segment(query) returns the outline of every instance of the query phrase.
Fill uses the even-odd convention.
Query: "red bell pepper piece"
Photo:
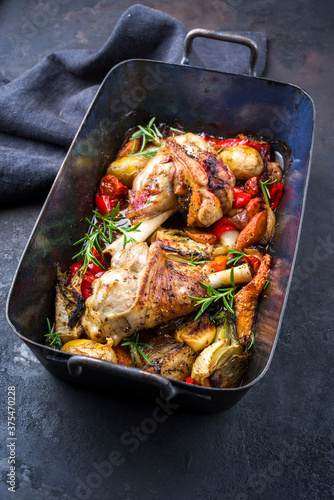
[[[193,385],[200,385],[190,376],[184,381],[187,383]]]
[[[233,190],[233,208],[241,208],[245,207],[250,200],[251,198],[251,194],[245,193],[242,189],[238,187],[234,187]]]
[[[255,149],[260,153],[263,160],[268,161],[270,160],[270,145],[265,143],[244,139],[227,139],[223,140],[210,137],[202,133],[202,138],[208,142],[214,143],[214,148],[218,150],[222,148],[226,149],[234,146],[238,146],[243,145],[251,147]]]
[[[68,276],[66,284],[66,286],[69,286],[74,276],[79,268],[81,267],[83,260],[80,260],[80,261],[71,265]]]
[[[83,278],[81,285],[81,293],[85,300],[92,295],[92,282],[96,279],[100,277],[104,274],[104,271],[96,272],[98,273],[93,273],[89,270],[87,270]]]
[[[260,261],[256,256],[252,255],[248,255],[247,257],[242,257],[239,262],[247,262],[251,267],[255,273],[256,273],[260,265]]]
[[[273,210],[277,207],[282,197],[283,193],[284,187],[283,183],[279,182],[272,186],[272,187],[270,191],[270,208]]]
[[[216,256],[212,262],[211,260],[211,265],[212,269],[216,272],[222,271],[226,269],[226,265],[228,260],[229,260],[229,256]]]
[[[117,200],[112,200],[106,195],[102,195],[100,191],[99,189],[95,197],[95,201],[96,207],[99,213],[104,216],[107,212],[109,212],[116,206],[117,202]]]
[[[232,230],[236,230],[238,228],[226,217],[222,217],[220,220],[215,223],[213,227],[210,231],[211,234],[215,235],[219,241],[220,237],[224,232]]]

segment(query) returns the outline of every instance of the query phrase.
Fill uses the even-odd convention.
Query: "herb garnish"
[[[234,266],[241,258],[247,257],[247,255],[242,251],[235,250],[231,249],[228,249],[229,253],[235,255],[235,257],[231,258],[227,263],[227,265],[231,265],[230,264]]]
[[[55,329],[55,324],[51,325],[49,318],[46,319],[47,322],[48,328],[48,333],[44,335],[46,337],[50,347],[57,349],[59,349],[62,347],[62,343],[60,337],[60,333],[54,331]]]
[[[154,122],[156,117],[153,117],[145,128],[139,124],[138,128],[140,129],[131,135],[130,140],[134,140],[134,144],[133,148],[131,152],[128,156],[143,156],[149,159],[156,155],[159,152],[163,145],[161,141],[163,137],[161,133]],[[139,152],[134,152],[136,145],[136,140],[138,140],[141,139],[142,141],[141,147]],[[152,143],[158,147],[152,148],[144,151],[145,147],[148,143]]]
[[[154,348],[148,344],[140,342],[139,341],[139,333],[133,338],[135,339],[128,338],[124,338],[124,342],[122,342],[121,346],[131,346],[130,353],[131,358],[133,367],[136,367],[136,365],[134,353],[138,352],[145,360],[149,365],[153,365],[152,364],[146,355],[142,350],[141,347],[144,347],[152,349]]]
[[[247,350],[251,350],[252,346],[253,347],[255,339],[255,334],[253,331],[252,334],[251,341],[248,347],[247,346]]]
[[[210,262],[210,260],[195,261],[193,256],[193,252],[191,250],[191,258],[189,262],[188,261],[188,265],[195,266],[203,264]]]
[[[233,301],[235,293],[236,286],[220,289],[213,289],[210,285],[200,282],[201,286],[207,291],[208,297],[200,297],[188,296],[197,302],[196,307],[201,305],[201,307],[195,318],[196,321],[214,301],[215,303],[222,298],[224,305],[228,311],[234,314],[233,305]]]
[[[267,289],[270,284],[270,280],[267,280],[263,288],[263,291]]]
[[[259,181],[260,183],[260,185],[264,199],[267,206],[270,207],[270,203],[269,201],[271,197],[270,196],[270,192],[268,188],[268,186],[271,186],[277,182],[277,179],[272,180],[272,179],[270,176],[269,179],[265,181]]]
[[[102,252],[101,244],[110,245],[112,242],[113,231],[119,231],[124,235],[123,248],[130,242],[132,243],[136,241],[129,233],[134,232],[140,232],[139,225],[140,227],[141,222],[131,227],[120,226],[116,223],[126,218],[122,216],[117,216],[119,211],[120,203],[118,202],[115,208],[108,212],[103,216],[97,211],[93,211],[94,216],[99,220],[102,221],[102,227],[87,218],[86,219],[90,226],[92,232],[84,234],[86,235],[72,245],[84,244],[82,250],[75,255],[72,259],[83,258],[84,261],[81,273],[84,274],[88,265],[92,262],[104,270],[105,268],[102,263],[98,261],[93,251],[94,250],[101,254]]]
[[[174,132],[176,132],[182,134],[186,134],[186,132],[176,128],[170,127],[170,130]]]

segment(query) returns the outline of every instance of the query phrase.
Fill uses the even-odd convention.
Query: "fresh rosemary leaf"
[[[139,335],[141,334],[137,333],[139,334],[134,334],[130,337],[128,338],[124,338],[124,342],[121,343],[122,346],[131,346],[130,350],[130,354],[133,366],[136,367],[135,359],[133,353],[136,349],[140,355],[144,358],[146,362],[150,365],[152,364],[140,347],[144,347],[152,349],[154,348],[148,344],[140,342],[139,341]]]
[[[234,268],[232,267],[230,271],[230,279],[232,287],[235,287],[234,274]]]
[[[263,196],[263,197],[267,206],[270,207],[270,201],[269,203],[270,197],[270,192],[268,188],[268,186],[271,186],[277,182],[277,179],[273,180],[272,181],[270,176],[269,179],[265,181],[260,181],[259,180],[261,189]]]
[[[195,266],[203,264],[210,262],[210,260],[195,261],[193,257],[193,252],[191,252],[191,258],[189,262],[188,261],[188,265]]]
[[[54,323],[51,327],[51,324],[49,318],[47,318],[48,333],[44,335],[46,337],[50,347],[57,349],[59,349],[62,347],[62,343],[60,337],[60,333],[54,331],[55,327]]]
[[[82,249],[72,259],[82,258],[83,260],[82,274],[84,274],[89,264],[92,262],[105,271],[105,267],[99,261],[94,254],[93,249],[100,254],[102,253],[102,248],[101,243],[108,245],[112,243],[113,235],[114,231],[118,231],[124,235],[123,247],[130,242],[132,243],[136,241],[131,235],[131,232],[139,232],[140,222],[133,226],[128,227],[117,224],[121,221],[125,220],[126,218],[118,215],[120,206],[119,201],[116,206],[109,212],[102,216],[98,211],[93,211],[94,216],[102,223],[102,227],[97,225],[93,220],[86,219],[89,224],[91,231],[90,233],[86,233],[85,236],[73,244],[74,246],[79,244],[83,245]]]
[[[250,344],[247,349],[247,350],[251,350],[252,346],[253,347],[255,339],[255,334],[256,333],[252,332],[252,336]]]
[[[231,255],[232,254],[236,256],[232,258],[227,262],[227,265],[233,265],[233,266],[243,257],[247,257],[247,256],[244,252],[232,249],[228,249],[228,251]]]
[[[176,132],[182,134],[186,134],[186,132],[182,130],[176,128],[170,127],[170,130],[174,132]]]
[[[227,288],[214,290],[211,286],[201,282],[199,283],[205,288],[207,292],[208,297],[200,297],[188,296],[197,302],[196,307],[201,306],[201,307],[195,318],[196,321],[205,311],[212,303],[222,299],[225,307],[228,311],[234,314],[233,305],[233,301],[235,293],[236,287],[234,286]]]
[[[140,124],[137,131],[133,133],[129,140],[142,139],[141,147],[139,152],[134,153],[135,144],[131,152],[128,156],[143,156],[149,159],[156,155],[160,150],[163,145],[161,141],[163,137],[161,133],[154,122],[156,117],[153,117],[149,122],[147,126],[144,127]],[[155,148],[150,148],[146,150],[144,149],[148,143],[155,143],[153,144],[158,147]]]
[[[152,158],[159,152],[163,145],[162,143],[160,147],[152,148],[148,149],[144,151],[141,149],[139,152],[135,153],[131,153],[127,156],[142,156],[148,158],[146,159],[150,159]]]

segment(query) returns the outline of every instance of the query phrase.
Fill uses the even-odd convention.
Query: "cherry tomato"
[[[110,199],[118,199],[125,198],[128,193],[128,188],[121,183],[118,178],[114,176],[109,174],[101,178],[100,185],[100,191],[102,195],[109,196]]]
[[[245,182],[244,191],[245,189],[245,193],[249,194],[253,197],[254,197],[258,196],[259,192],[258,177],[255,176],[250,178]]]

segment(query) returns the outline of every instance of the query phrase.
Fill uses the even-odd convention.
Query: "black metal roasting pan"
[[[201,411],[214,411],[230,408],[256,383],[260,380],[268,369],[276,346],[292,275],[300,231],[308,181],[314,129],[314,105],[308,94],[296,86],[253,76],[230,74],[188,66],[187,61],[192,39],[196,36],[207,36],[247,44],[251,50],[251,67],[254,75],[256,67],[256,48],[250,40],[202,30],[195,30],[188,34],[185,45],[185,57],[180,65],[144,60],[129,60],[115,66],[106,77],[84,119],[59,172],[31,235],[15,276],[7,304],[7,318],[15,333],[27,344],[47,370],[66,381],[104,389],[104,395],[118,393],[162,398]],[[269,248],[273,263],[270,279],[271,284],[262,296],[257,314],[255,346],[246,376],[241,386],[233,389],[212,389],[191,385],[134,369],[83,356],[78,356],[55,350],[45,345],[46,319],[54,316],[54,295],[57,263],[64,270],[72,264],[73,245],[87,230],[86,217],[90,217],[94,204],[94,196],[100,179],[120,147],[124,135],[130,128],[147,122],[154,115],[158,121],[182,126],[195,133],[205,132],[210,135],[227,136],[242,132],[251,132],[265,136],[285,161],[285,195],[280,204],[277,216],[278,224]]]

